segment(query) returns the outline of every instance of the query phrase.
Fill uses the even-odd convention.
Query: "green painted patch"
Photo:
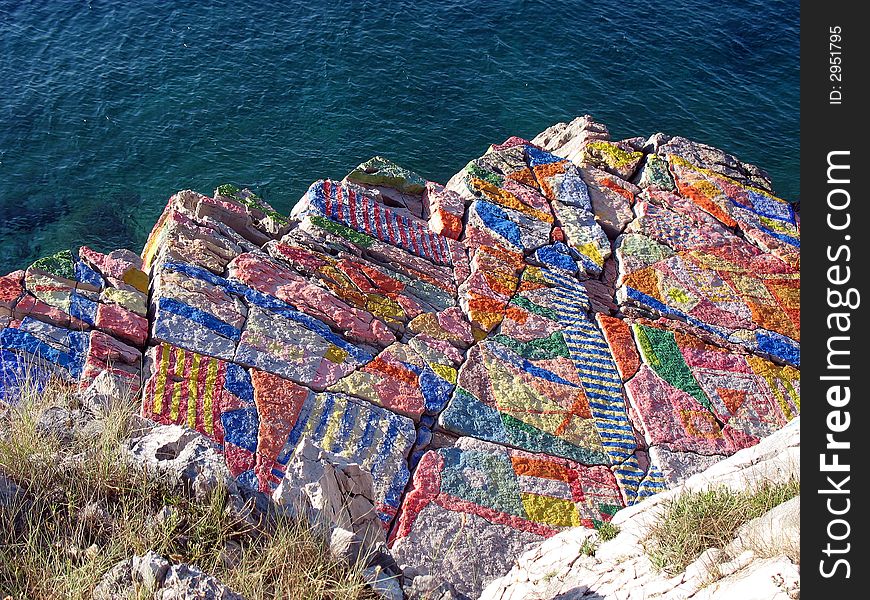
[[[349,181],[370,185],[387,187],[392,188],[404,193],[419,195],[424,191],[426,183],[425,179],[416,173],[402,167],[391,161],[380,156],[376,156],[356,167],[346,176]]]
[[[492,340],[509,348],[521,356],[529,360],[540,360],[553,359],[558,357],[571,358],[563,336],[560,332],[554,332],[546,338],[532,340],[528,342],[521,342],[503,334],[497,334]]]
[[[230,197],[249,208],[262,212],[279,224],[286,224],[290,220],[276,211],[258,196],[249,190],[243,190],[232,184],[221,184],[216,190],[219,195]]]
[[[473,177],[490,183],[498,187],[501,187],[503,183],[503,178],[496,174],[479,166],[473,161],[466,166],[466,172]]]
[[[45,257],[39,259],[32,264],[31,268],[45,271],[59,277],[67,279],[74,280],[75,278],[74,262],[75,260],[71,251],[67,250],[63,250],[52,255]]]
[[[521,296],[515,296],[511,301],[511,303],[524,309],[529,312],[558,322],[558,314],[555,310],[536,304]]]
[[[672,332],[667,331],[636,324],[634,328],[636,338],[645,361],[649,364],[660,377],[675,387],[686,392],[695,398],[699,403],[712,412],[712,404],[692,374],[681,353]]]
[[[367,235],[354,230],[329,219],[316,215],[311,215],[310,218],[312,223],[318,227],[340,237],[346,239],[357,246],[369,248],[375,240]]]
[[[673,179],[669,171],[667,162],[656,155],[649,155],[646,165],[646,176],[649,183],[663,190],[673,190],[675,186]]]
[[[532,452],[538,452],[568,458],[586,465],[609,465],[611,461],[604,451],[576,446],[560,438],[501,412],[500,416],[511,444]]]

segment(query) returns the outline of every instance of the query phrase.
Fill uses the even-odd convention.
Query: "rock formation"
[[[584,117],[552,127],[530,141],[512,137],[474,160],[442,186],[377,156],[339,180],[317,180],[286,217],[249,191],[223,184],[209,197],[187,189],[171,196],[140,256],[122,249],[104,255],[85,247],[56,254],[0,279],[0,398],[14,403],[18,386],[57,377],[95,395],[138,395],[143,416],[163,424],[186,426],[213,440],[238,485],[271,494],[280,489],[294,452],[304,439],[371,474],[373,506],[395,560],[421,577],[437,573],[458,594],[475,597],[529,547],[572,527],[597,528],[621,511],[774,433],[799,414],[799,217],[792,205],[774,196],[765,172],[711,147],[663,134],[612,142],[605,126]]]

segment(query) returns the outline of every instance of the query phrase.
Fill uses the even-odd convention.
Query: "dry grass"
[[[194,502],[181,490],[172,488],[131,464],[123,457],[123,445],[131,431],[134,402],[118,403],[100,417],[101,427],[90,427],[72,437],[38,427],[39,415],[51,407],[80,408],[74,391],[55,381],[43,390],[24,390],[16,408],[6,408],[0,418],[0,472],[24,490],[9,507],[0,505],[0,598],[86,599],[104,574],[119,561],[150,549],[176,562],[195,564],[250,600],[289,598],[349,600],[374,597],[359,573],[330,558],[327,545],[314,527],[286,517],[278,517],[266,527],[256,530],[229,510],[226,490],[213,491],[205,502]]]
[[[646,552],[655,567],[671,575],[681,572],[708,548],[722,548],[734,539],[735,532],[742,525],[801,493],[799,481],[791,480],[785,483],[763,483],[745,491],[734,491],[724,487],[684,494],[666,503],[646,542]]]

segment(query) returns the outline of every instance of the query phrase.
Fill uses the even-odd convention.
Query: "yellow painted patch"
[[[488,334],[488,332],[478,328],[476,326],[472,326],[472,335],[475,341],[480,341],[486,338]],[[473,314],[471,316],[476,319],[480,312],[478,311],[469,311]],[[484,321],[478,321],[482,323]]]
[[[164,344],[162,348],[160,359],[160,371],[155,386],[153,405],[153,414],[159,414],[162,412],[163,397],[165,390],[165,385],[167,377],[170,347],[168,344]]]
[[[178,419],[180,406],[180,398],[182,389],[182,385],[179,383],[173,385],[173,389],[171,401],[170,418],[173,423],[177,423]],[[184,361],[185,352],[182,348],[177,348],[176,353],[176,365],[183,365]]]
[[[544,284],[548,284],[547,280],[546,280],[540,267],[530,265],[525,267],[522,274],[522,280],[528,282]]]
[[[136,268],[129,268],[123,275],[122,281],[132,286],[143,293],[147,293],[149,286],[149,276],[143,271]]]
[[[787,365],[781,367],[759,357],[748,355],[747,361],[754,373],[764,379],[781,409],[787,420],[791,420],[796,415],[789,403],[789,398],[796,409],[800,412],[800,394],[798,388],[801,373],[794,367]]]
[[[321,447],[331,451],[334,439],[341,425],[343,411],[339,410],[334,410],[332,414],[329,417],[329,421],[322,442],[320,443]]]
[[[567,500],[527,493],[522,493],[522,502],[529,520],[558,527],[572,527],[581,525],[580,518],[573,502]]]
[[[405,316],[404,311],[398,303],[389,298],[375,294],[369,294],[367,297],[366,310],[376,316],[388,318],[397,318]]]
[[[216,386],[219,363],[216,359],[210,358],[208,363],[206,377],[206,386],[203,401],[204,421],[206,433],[213,434],[213,408],[212,408],[214,392]]]
[[[629,165],[643,157],[643,153],[638,151],[628,152],[609,142],[601,141],[594,141],[587,144],[583,154],[601,160],[611,167],[619,168]]]
[[[673,301],[682,305],[690,303],[692,299],[685,290],[680,289],[676,288],[671,288],[667,293],[668,297]]]
[[[592,241],[579,246],[577,249],[579,252],[587,257],[600,267],[603,267],[604,259],[596,245]]]
[[[432,370],[440,377],[446,381],[450,382],[452,384],[456,384],[457,378],[457,371],[452,367],[446,365],[436,364],[431,365]]]
[[[191,370],[188,382],[188,396],[187,419],[187,426],[194,430],[196,426],[196,404],[199,372],[202,356],[195,353],[192,356],[192,361]]]
[[[330,345],[324,354],[324,359],[328,360],[334,363],[339,364],[343,363],[348,356],[348,352],[332,344]]]

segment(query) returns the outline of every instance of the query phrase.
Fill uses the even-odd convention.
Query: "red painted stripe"
[[[331,189],[331,183],[329,180],[325,180],[322,185],[322,190],[324,198],[324,210],[326,215],[329,216],[331,212],[332,208]]]
[[[376,235],[377,239],[382,240],[383,238],[383,234],[381,222],[381,211],[379,203],[373,203],[375,225]]]
[[[171,401],[174,384],[173,383],[175,372],[174,366],[176,359],[176,349],[174,346],[170,346],[170,351],[167,357],[167,363],[166,379],[164,383],[163,389],[162,408],[161,415],[169,415],[171,410]]]
[[[205,422],[206,418],[211,418],[211,415],[204,415],[204,399],[206,387],[206,382],[208,367],[209,357],[203,355],[200,360],[196,386],[197,392],[196,405],[197,403],[196,418],[196,429],[205,435]]]
[[[415,253],[419,255],[426,255],[422,250],[421,244],[418,241],[416,227],[412,223],[409,229],[410,246]]]
[[[346,202],[344,195],[345,193],[344,187],[338,184],[335,188],[336,198],[334,209],[334,215],[337,220],[346,224],[347,220],[343,217],[343,209]]]
[[[491,522],[502,524],[518,530],[533,533],[540,536],[548,538],[558,533],[560,531],[535,522],[488,508],[456,497],[442,492],[433,501],[446,510],[456,512],[463,512],[477,515]]]
[[[349,218],[349,222],[352,228],[358,229],[357,217],[356,212],[357,196],[355,192],[349,191],[347,195],[348,196]]]
[[[409,249],[411,248],[408,238],[408,229],[401,221],[398,215],[394,215],[396,226],[398,229],[398,233],[401,239],[402,248]]]
[[[214,429],[214,434],[216,441],[220,444],[224,443],[225,434],[220,417],[222,410],[222,402],[224,394],[224,384],[226,373],[227,363],[223,361],[219,361],[215,385],[212,398],[212,415],[209,416],[213,419]]]
[[[192,361],[193,353],[189,351],[185,352],[182,368],[183,376],[183,380],[176,385],[181,385],[181,393],[179,399],[179,404],[178,423],[186,426],[187,422],[188,403],[190,394],[189,378],[192,365]]]
[[[428,232],[424,234],[427,235],[429,240],[433,255],[436,261],[443,264],[443,263],[447,262],[445,256],[444,251],[441,245],[441,237]]]

